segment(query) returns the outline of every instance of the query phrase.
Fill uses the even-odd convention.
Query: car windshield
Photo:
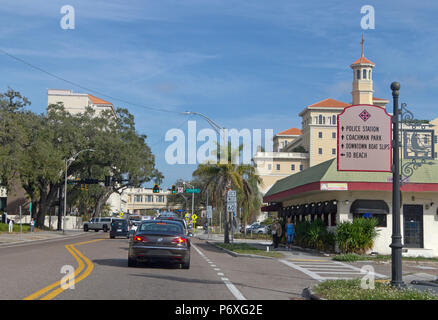
[[[171,223],[173,224],[163,222],[159,222],[157,223],[145,223],[141,224],[140,228],[140,232],[155,233],[164,233],[179,234],[183,234],[183,230],[181,226],[177,224]]]

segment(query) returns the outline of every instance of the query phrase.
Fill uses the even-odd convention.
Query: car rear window
[[[161,223],[143,223],[140,227],[140,231],[143,232],[157,232],[161,233],[162,232],[167,233],[178,234],[182,234],[183,230],[181,226],[176,224],[171,224],[163,222],[159,222]]]
[[[118,227],[122,227],[128,224],[127,223],[126,221],[113,221],[112,224],[113,226]]]

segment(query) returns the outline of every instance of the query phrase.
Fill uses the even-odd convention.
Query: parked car
[[[129,232],[128,221],[125,219],[113,219],[111,225],[110,234],[110,238],[114,238],[118,236],[129,238]]]
[[[139,262],[166,261],[180,264],[182,268],[189,269],[190,265],[190,240],[185,234],[181,223],[171,220],[155,220],[143,221],[130,241],[129,245],[128,262],[128,267],[135,267]]]
[[[88,222],[84,222],[83,227],[83,229],[86,233],[90,230],[95,230],[95,232],[99,232],[97,231],[102,230],[105,232],[109,231],[111,228],[111,223],[114,218],[106,217],[100,218],[93,218]]]
[[[252,232],[254,233],[261,234],[267,234],[269,231],[269,226],[265,225],[260,225],[260,226],[253,228]]]
[[[254,224],[248,225],[246,227],[246,233],[250,233],[255,231],[254,230],[261,227],[260,223],[256,222],[252,223]],[[243,225],[241,228],[241,232],[243,233],[244,232],[243,229]]]

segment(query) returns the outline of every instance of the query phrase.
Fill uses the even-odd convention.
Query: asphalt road
[[[109,233],[87,233],[80,237],[43,243],[22,245],[14,247],[0,247],[0,298],[5,299],[90,300],[96,299],[125,300],[234,300],[242,299],[255,300],[286,300],[300,298],[304,288],[317,282],[305,274],[294,270],[275,259],[269,259],[242,257],[233,257],[201,240],[192,239],[191,262],[190,269],[186,270],[167,264],[146,265],[133,268],[127,267],[128,239],[109,239]],[[75,272],[75,283],[73,289],[68,288],[69,282],[65,280],[61,287],[60,279]]]

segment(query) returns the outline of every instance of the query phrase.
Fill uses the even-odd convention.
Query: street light
[[[65,224],[66,215],[67,195],[67,174],[68,168],[76,159],[80,153],[87,151],[94,152],[94,150],[92,149],[85,149],[78,152],[70,158],[66,159],[65,162],[65,175],[64,202],[63,222],[63,234],[65,234]]]

